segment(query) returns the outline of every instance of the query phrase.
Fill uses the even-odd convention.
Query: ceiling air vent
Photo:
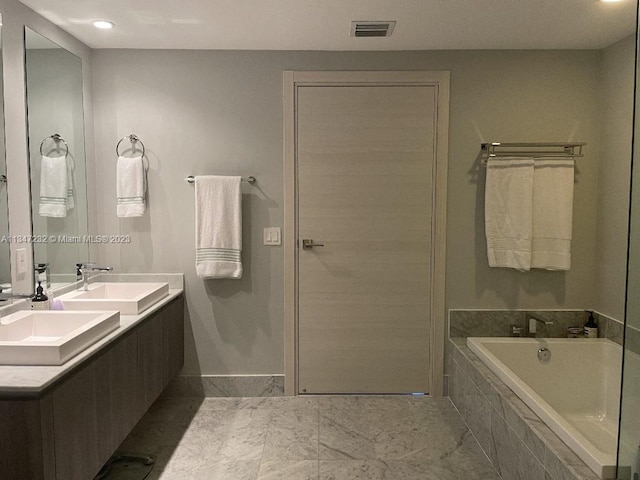
[[[351,37],[387,37],[391,35],[395,27],[396,21],[352,21],[351,26]]]

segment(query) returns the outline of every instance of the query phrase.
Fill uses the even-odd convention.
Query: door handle
[[[325,245],[323,244],[315,243],[314,244],[313,239],[303,239],[302,242],[303,249],[308,250],[306,249],[311,249],[314,247],[322,247]]]

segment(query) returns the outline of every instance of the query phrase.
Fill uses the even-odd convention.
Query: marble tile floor
[[[157,456],[157,462],[147,480],[347,480],[355,479],[378,480],[496,480],[500,479],[449,399],[402,396],[302,396],[262,398],[161,398],[151,408],[119,448],[123,452],[146,452]]]

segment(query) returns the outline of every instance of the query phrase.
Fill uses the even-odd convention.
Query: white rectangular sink
[[[90,284],[87,291],[81,290],[74,291],[60,296],[59,300],[63,303],[65,310],[118,310],[123,315],[137,315],[163,298],[169,291],[168,283],[107,282]]]
[[[36,311],[19,311],[2,318],[0,325],[0,365],[58,365],[62,364],[120,326],[120,314],[116,311],[85,311],[81,312],[51,311]]]

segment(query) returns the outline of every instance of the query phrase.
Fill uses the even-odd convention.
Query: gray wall
[[[98,214],[97,234],[132,234],[131,245],[107,245],[99,251],[100,260],[124,272],[151,271],[185,272],[188,314],[185,374],[266,374],[283,372],[283,248],[262,246],[262,228],[283,225],[282,144],[282,70],[451,70],[451,115],[449,137],[448,220],[447,239],[447,308],[585,308],[592,305],[596,274],[596,220],[600,145],[599,77],[601,54],[594,51],[293,52],[100,50],[93,53],[93,81],[95,117],[95,204]],[[575,191],[573,263],[569,272],[534,271],[527,273],[487,267],[483,220],[484,171],[476,158],[482,141],[588,141],[585,158],[579,160]],[[189,174],[230,174],[255,175],[259,183],[254,187],[243,186],[245,276],[241,281],[221,280],[204,282],[195,277],[193,188],[182,180]],[[124,134],[136,132],[146,145],[150,163],[150,206],[142,219],[118,219],[115,215],[115,144]]]
[[[602,81],[601,126],[602,130],[600,159],[598,171],[597,264],[595,284],[597,304],[593,308],[607,315],[622,321],[624,317],[624,311],[627,252],[628,213],[631,164],[631,149],[634,96],[635,54],[635,36],[631,36],[602,51]]]

